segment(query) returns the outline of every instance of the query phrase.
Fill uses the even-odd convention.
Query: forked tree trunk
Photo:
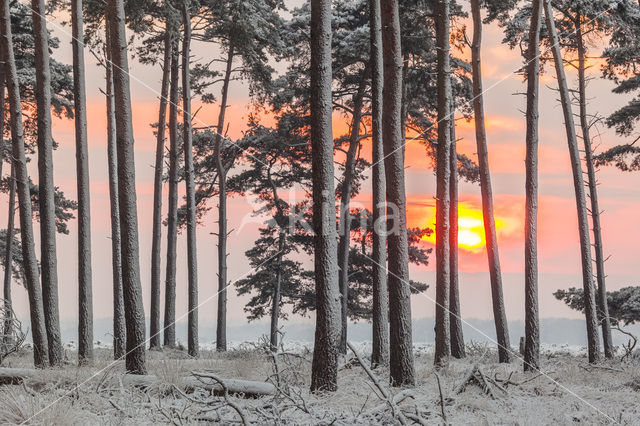
[[[51,133],[51,80],[48,35],[46,24],[46,12],[44,0],[32,0],[31,4],[34,36],[36,88],[35,93],[37,108],[38,175],[40,191],[39,202],[41,262],[43,304],[49,351],[49,361],[52,366],[60,365],[63,360],[60,332],[58,298],[55,209],[53,170],[53,141]]]
[[[162,70],[162,76],[158,122],[156,137],[156,153],[155,158],[153,212],[151,260],[151,295],[150,318],[150,349],[157,349],[161,348],[160,310],[161,288],[161,251],[162,229],[162,194],[163,180],[166,118],[168,98],[171,61],[171,45],[172,33],[167,22],[165,31]]]
[[[525,163],[526,173],[525,230],[525,337],[524,370],[529,371],[539,370],[540,334],[538,299],[537,227],[538,197],[538,120],[540,57],[540,35],[542,16],[542,0],[533,0],[528,46],[526,57],[527,98],[526,119],[527,126],[526,133],[526,159]]]
[[[3,295],[5,307],[5,321],[3,329],[5,337],[5,341],[12,336],[12,326],[13,322],[9,315],[13,311],[12,306],[12,293],[11,289],[12,275],[13,255],[15,208],[15,195],[16,187],[14,166],[11,166],[8,218],[6,236],[5,257],[4,284],[4,290]],[[0,119],[4,119],[4,115],[0,113]],[[2,133],[2,125],[0,125],[0,136]]]
[[[370,27],[371,63],[372,81],[371,85],[372,101],[371,111],[372,117],[372,187],[373,251],[372,255],[373,263],[373,286],[372,351],[371,360],[372,368],[379,366],[387,366],[389,361],[389,306],[386,267],[387,255],[386,244],[385,195],[386,191],[382,129],[382,112],[383,70],[380,0],[369,0],[370,14]]]
[[[146,374],[145,320],[140,276],[137,207],[135,179],[134,144],[127,52],[127,40],[125,32],[125,17],[123,0],[108,0],[107,4],[110,10],[110,22],[111,28],[110,37],[113,66],[118,168],[119,202],[121,225],[122,271],[126,325],[126,370],[134,374]]]
[[[85,76],[84,65],[83,21],[82,0],[72,0],[71,8],[73,59],[74,89],[74,109],[76,140],[76,158],[78,205],[78,282],[79,293],[78,352],[78,360],[81,365],[93,359],[93,315],[92,282],[91,247],[90,190],[87,137],[86,96]]]
[[[192,138],[190,76],[189,71],[190,61],[191,25],[189,12],[187,4],[183,3],[182,10],[184,30],[183,37],[182,64],[183,110],[183,128],[186,194],[187,214],[186,222],[187,230],[188,285],[188,354],[193,357],[199,357],[198,332],[198,284],[196,238],[196,211],[193,155]]]
[[[604,268],[604,258],[597,187],[597,183],[590,133],[590,126],[587,114],[587,104],[585,67],[586,49],[584,45],[580,14],[578,14],[576,24],[576,38],[579,62],[578,73],[579,88],[580,122],[585,153],[585,158],[589,191],[594,240],[594,247],[597,283],[597,303],[602,331],[605,357],[609,359],[614,358],[615,350],[612,339],[608,305],[606,287],[606,276]]]
[[[169,173],[168,180],[169,184],[167,230],[167,257],[165,283],[164,342],[164,346],[171,348],[175,347],[175,315],[176,293],[176,261],[178,179],[177,163],[178,159],[178,112],[179,82],[179,56],[177,40],[173,42],[170,77],[169,120],[169,139],[170,143],[169,154]]]
[[[414,386],[415,376],[413,358],[409,271],[408,264],[408,240],[406,222],[406,196],[405,192],[402,117],[402,71],[401,40],[398,0],[390,0],[381,3],[381,19],[384,75],[382,128],[385,159],[386,191],[388,206],[387,222],[389,231],[388,242],[389,251],[388,262],[389,309],[390,313],[390,378],[392,386]]]
[[[598,328],[596,311],[595,292],[592,274],[592,264],[588,217],[586,207],[586,199],[582,173],[581,162],[575,129],[570,96],[565,73],[554,19],[552,6],[550,0],[544,0],[544,4],[547,27],[551,43],[563,111],[569,151],[572,166],[580,239],[583,282],[585,313],[587,334],[589,363],[597,363],[600,358]]]
[[[5,77],[10,107],[9,111],[12,143],[13,165],[15,172],[19,205],[21,238],[26,287],[28,292],[31,324],[34,352],[34,363],[36,367],[46,367],[49,363],[47,336],[44,318],[42,295],[40,286],[38,262],[36,258],[32,224],[32,214],[28,172],[26,164],[20,93],[18,77],[13,49],[13,42],[11,29],[9,1],[2,1],[0,8],[0,33],[3,37],[3,41],[0,45],[0,49],[2,49],[5,69]]]
[[[438,71],[437,81],[438,93],[438,137],[436,171],[437,186],[436,205],[436,307],[435,330],[435,351],[434,362],[436,366],[443,366],[447,364],[450,354],[449,293],[451,279],[450,238],[450,162],[451,148],[450,133],[451,119],[450,115],[452,94],[450,76],[449,35],[450,31],[449,0],[436,0],[435,10],[436,16],[437,67]]]
[[[332,19],[331,0],[311,0],[311,49],[314,53],[311,57],[311,132],[312,166],[314,247],[314,256],[316,299],[316,323],[312,366],[311,391],[337,391],[338,358],[340,333],[340,312],[337,255],[337,243],[332,130],[332,104],[331,23]]]
[[[501,271],[495,223],[492,190],[489,166],[487,142],[485,124],[481,64],[482,22],[480,6],[480,0],[471,0],[474,33],[471,47],[472,53],[472,71],[475,127],[482,199],[486,246],[488,258],[494,319],[498,346],[499,362],[506,363],[511,361],[509,334],[504,302]]]

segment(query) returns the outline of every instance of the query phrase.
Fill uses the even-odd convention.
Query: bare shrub
[[[0,318],[2,319],[2,323],[0,327],[0,365],[2,365],[5,358],[10,355],[19,351],[22,347],[26,338],[26,334],[22,329],[22,325],[15,315],[10,303],[8,303],[2,299],[0,299]]]

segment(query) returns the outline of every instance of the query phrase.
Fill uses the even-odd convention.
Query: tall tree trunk
[[[492,190],[489,166],[485,124],[481,64],[482,22],[480,6],[480,0],[471,0],[474,34],[471,48],[472,52],[472,71],[475,126],[483,210],[486,245],[489,267],[494,318],[498,347],[499,362],[507,363],[511,360],[508,326],[505,309],[502,285],[502,279],[494,215]]]
[[[178,172],[177,168],[178,154],[178,114],[179,80],[179,54],[177,40],[173,42],[172,51],[170,78],[169,121],[169,139],[170,143],[169,156],[169,187],[167,229],[167,253],[165,295],[164,332],[164,345],[171,348],[175,347],[175,315],[176,293],[176,256],[177,234],[177,210],[178,188]]]
[[[389,305],[387,284],[386,263],[387,259],[386,240],[385,195],[386,191],[382,129],[383,66],[380,0],[369,0],[370,14],[370,33],[372,85],[371,89],[372,103],[371,109],[372,117],[372,192],[373,204],[372,209],[373,231],[373,320],[372,351],[371,360],[372,368],[389,365]]]
[[[450,231],[449,240],[450,246],[450,271],[451,275],[450,282],[449,309],[450,335],[451,355],[456,358],[460,359],[466,356],[465,352],[460,305],[458,262],[459,257],[458,250],[458,164],[456,142],[455,119],[455,107],[453,99],[451,103],[450,122],[451,147],[450,154]]]
[[[0,33],[4,39],[0,46],[4,60],[6,83],[10,107],[10,118],[12,145],[13,165],[15,172],[19,205],[21,238],[25,275],[25,282],[29,298],[30,316],[34,350],[34,362],[37,367],[46,367],[49,363],[47,335],[44,318],[42,294],[40,285],[38,263],[36,258],[32,224],[32,214],[29,181],[25,155],[24,138],[20,92],[17,72],[13,50],[13,42],[11,29],[9,1],[2,1],[0,8]]]
[[[451,120],[450,114],[452,94],[450,76],[450,58],[449,51],[450,21],[449,0],[436,0],[436,33],[438,74],[437,78],[438,96],[438,134],[436,175],[437,183],[436,210],[436,307],[435,330],[435,353],[434,362],[436,366],[442,366],[447,364],[450,354],[449,293],[451,278],[450,261],[450,168],[451,136],[450,132]]]
[[[164,41],[164,54],[162,66],[163,70],[160,97],[158,124],[156,136],[156,150],[154,176],[154,187],[153,212],[151,266],[151,296],[150,319],[150,349],[159,349],[161,345],[160,313],[161,285],[161,250],[162,228],[162,209],[163,163],[164,159],[167,100],[169,88],[169,80],[171,64],[171,44],[172,34],[167,23]]]
[[[31,0],[34,37],[36,73],[37,134],[38,150],[38,169],[40,193],[39,200],[41,262],[43,303],[49,351],[49,361],[52,366],[60,365],[63,360],[60,332],[58,298],[55,209],[53,170],[53,141],[51,133],[51,80],[48,35],[46,24],[46,13],[44,0]]]
[[[5,307],[5,323],[3,328],[5,336],[5,341],[12,336],[12,318],[9,316],[12,311],[12,305],[11,284],[12,278],[13,252],[15,211],[15,201],[16,181],[14,168],[12,164],[11,168],[9,200],[8,221],[6,235],[5,258],[4,283],[4,290],[3,295]],[[0,118],[4,120],[3,114],[0,114]],[[2,125],[0,126],[1,131]]]
[[[5,145],[4,142],[4,131],[5,109],[5,86],[6,88],[4,66],[0,66],[0,178],[2,175],[4,160]],[[0,48],[0,64],[4,63],[3,55]]]
[[[579,90],[580,122],[584,146],[589,190],[591,213],[593,228],[594,244],[597,284],[597,304],[601,321],[605,357],[611,360],[614,356],[615,351],[612,339],[606,288],[603,249],[600,219],[600,214],[597,190],[597,182],[590,135],[590,126],[587,115],[586,74],[585,59],[586,55],[581,24],[582,24],[579,13],[575,24],[576,30],[576,38],[579,63],[578,72]]]
[[[533,0],[528,46],[526,57],[527,100],[526,117],[526,159],[525,163],[526,173],[525,230],[525,338],[524,371],[530,371],[539,370],[540,334],[538,300],[537,228],[538,196],[538,120],[540,58],[540,35],[542,16],[542,0]]]
[[[331,29],[332,13],[330,0],[311,0],[311,51],[315,53],[311,57],[311,138],[312,160],[313,212],[314,242],[314,258],[316,293],[316,322],[312,370],[311,391],[337,391],[338,356],[340,333],[340,314],[337,251],[332,124],[332,98]]]
[[[340,214],[338,251],[339,273],[339,286],[341,294],[341,336],[339,348],[340,353],[346,354],[348,315],[349,268],[350,232],[352,218],[350,214],[350,202],[353,190],[353,181],[355,177],[355,170],[357,155],[360,145],[360,129],[362,114],[362,106],[365,93],[368,67],[364,68],[358,91],[353,98],[353,114],[349,142],[349,147],[346,155],[344,176],[340,196]]]
[[[227,171],[223,159],[223,137],[229,87],[234,56],[234,47],[232,41],[229,47],[223,84],[220,108],[218,119],[217,130],[215,141],[215,155],[217,163],[219,188],[218,223],[218,305],[217,320],[216,347],[217,351],[227,351],[226,325],[227,299],[227,239],[228,235],[227,228],[227,191],[226,187]]]
[[[123,292],[122,273],[122,260],[120,234],[120,219],[118,193],[117,157],[116,130],[115,103],[113,92],[113,74],[109,44],[110,25],[105,27],[107,47],[105,45],[106,57],[106,75],[107,129],[108,136],[107,146],[110,202],[112,260],[113,302],[113,335],[114,359],[118,360],[125,356],[126,331]]]
[[[191,106],[190,77],[189,73],[191,30],[190,17],[187,4],[183,3],[182,10],[184,30],[183,39],[182,64],[183,108],[183,129],[185,164],[185,174],[187,209],[187,238],[188,260],[188,354],[193,357],[198,357],[199,353],[198,336],[198,287],[197,264],[196,235],[196,209],[192,139]]]
[[[578,224],[580,239],[585,311],[586,318],[589,362],[593,363],[598,362],[600,358],[595,296],[595,292],[592,274],[592,264],[588,217],[586,207],[586,199],[582,173],[581,162],[575,129],[570,97],[554,19],[552,6],[550,0],[544,0],[547,27],[549,32],[563,110],[568,144],[572,167],[578,219]]]
[[[277,263],[276,282],[273,290],[271,315],[270,332],[270,346],[272,351],[277,352],[278,344],[278,336],[279,330],[278,326],[280,311],[281,294],[282,272],[282,265],[284,245],[286,236],[282,229],[279,233]]]
[[[77,188],[78,198],[78,278],[79,297],[78,348],[78,360],[81,365],[93,359],[93,316],[92,283],[90,211],[90,189],[88,157],[86,109],[86,96],[84,62],[83,21],[82,0],[72,0],[71,8],[74,86],[74,107],[76,146]]]
[[[389,206],[387,219],[389,232],[388,241],[389,250],[388,267],[389,273],[390,347],[394,349],[390,353],[390,379],[393,386],[415,385],[415,375],[413,362],[411,314],[408,259],[408,241],[406,225],[406,200],[404,176],[404,162],[402,132],[402,66],[399,13],[398,0],[390,0],[381,3],[381,19],[384,75],[382,128],[385,159],[386,195]]]
[[[137,206],[135,180],[134,145],[129,79],[124,7],[123,0],[108,0],[111,30],[110,37],[113,66],[114,94],[115,103],[118,168],[119,202],[121,225],[122,269],[126,326],[126,370],[134,374],[146,374],[145,321],[140,275]]]

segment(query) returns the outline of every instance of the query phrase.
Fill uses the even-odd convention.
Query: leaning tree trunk
[[[227,351],[226,325],[227,314],[227,239],[228,235],[227,228],[227,191],[226,187],[227,171],[224,164],[223,153],[223,136],[228,95],[230,81],[234,56],[234,47],[232,43],[229,48],[226,64],[226,68],[223,83],[221,101],[215,140],[215,153],[219,184],[218,227],[218,306],[217,318],[216,351]]]
[[[455,107],[453,99],[451,102],[450,125],[451,144],[450,155],[450,221],[450,274],[451,272],[450,285],[449,305],[450,339],[451,355],[456,358],[460,359],[466,357],[463,334],[460,304],[458,264],[459,258],[458,245],[458,161],[456,143],[455,118]]]
[[[4,283],[3,295],[5,307],[5,322],[3,327],[5,339],[12,337],[12,326],[13,322],[10,313],[13,312],[12,303],[11,286],[12,276],[13,254],[15,210],[15,196],[16,188],[15,171],[13,165],[11,166],[10,185],[9,198],[8,219],[6,235],[5,258]],[[0,113],[0,119],[4,120],[4,115]],[[1,123],[0,128],[3,131]],[[0,130],[0,135],[3,133]]]
[[[78,358],[80,365],[93,359],[93,311],[92,288],[90,197],[90,190],[88,156],[87,135],[85,74],[84,65],[83,21],[82,0],[72,0],[71,8],[74,88],[74,114],[75,122],[78,207],[78,286],[79,290],[78,299],[79,304],[78,339]]]
[[[311,51],[315,53],[311,57],[311,132],[314,240],[314,256],[316,295],[316,322],[312,370],[311,391],[337,391],[338,355],[340,332],[340,316],[337,251],[332,124],[332,101],[331,26],[332,16],[330,0],[311,0]]]
[[[526,159],[525,163],[526,173],[525,230],[525,338],[524,371],[534,371],[539,369],[540,335],[538,300],[537,226],[538,198],[538,120],[540,58],[540,35],[542,16],[542,0],[533,0],[532,14],[529,35],[529,43],[526,56],[527,99],[526,118],[527,127],[526,132]]]
[[[595,296],[595,292],[592,274],[591,246],[590,242],[588,217],[586,207],[586,199],[582,173],[580,156],[575,129],[570,97],[557,33],[550,0],[544,0],[546,22],[550,38],[563,110],[569,151],[570,155],[573,175],[580,239],[585,311],[587,330],[588,352],[590,363],[598,362],[600,358]]]
[[[112,54],[116,124],[118,168],[119,202],[121,225],[122,271],[126,325],[126,370],[134,374],[146,374],[145,321],[140,275],[138,231],[134,152],[134,143],[127,52],[127,40],[125,32],[125,17],[123,0],[108,0],[111,22],[110,42]]]
[[[370,27],[371,63],[372,81],[371,85],[372,101],[371,111],[372,117],[372,187],[373,251],[372,255],[373,263],[373,288],[372,351],[371,360],[372,368],[389,365],[389,314],[386,266],[387,257],[386,246],[385,197],[386,190],[382,130],[383,61],[382,52],[382,41],[380,15],[380,0],[369,0],[370,14]]]
[[[41,262],[43,303],[49,351],[49,361],[52,366],[60,365],[63,360],[63,356],[60,333],[58,298],[58,288],[56,242],[55,208],[53,171],[53,141],[51,133],[51,79],[48,36],[46,25],[46,13],[44,0],[32,0],[31,6],[34,32],[36,88],[35,93],[37,108],[38,171],[40,192],[39,201]]]
[[[186,222],[187,228],[188,288],[188,354],[193,357],[198,357],[199,353],[198,336],[198,287],[197,264],[196,235],[196,210],[193,156],[192,137],[190,76],[189,72],[190,54],[191,30],[190,17],[187,5],[183,2],[182,9],[184,30],[183,39],[182,64],[183,110],[183,137],[184,141],[183,148],[184,152],[187,214]]]
[[[169,184],[167,230],[167,257],[165,283],[164,341],[164,345],[171,348],[175,347],[175,315],[176,293],[176,256],[177,234],[177,210],[178,188],[178,126],[179,68],[179,55],[177,41],[174,41],[172,48],[171,69],[170,75],[169,124],[169,139],[170,143],[169,154],[169,174],[168,178]]]
[[[109,182],[111,228],[113,305],[113,339],[114,359],[121,359],[125,354],[126,333],[122,276],[122,262],[120,232],[120,219],[118,195],[117,156],[115,106],[113,91],[113,76],[110,51],[109,47],[105,46],[107,60],[105,65],[106,69],[107,135],[107,147]],[[109,25],[105,28],[107,44],[109,44]]]
[[[6,84],[8,91],[13,160],[19,204],[21,238],[26,288],[28,293],[34,352],[34,362],[37,367],[46,367],[49,363],[47,336],[44,317],[42,296],[39,279],[39,269],[35,251],[32,223],[32,214],[29,181],[25,155],[24,135],[19,83],[14,54],[11,27],[9,1],[2,1],[0,8],[0,33],[4,39],[0,46],[4,60]]]
[[[404,161],[402,131],[402,65],[398,0],[382,2],[381,15],[384,79],[383,96],[384,113],[382,119],[383,140],[385,159],[386,191],[387,201],[392,209],[388,210],[387,224],[389,232],[388,241],[389,254],[388,259],[389,278],[390,342],[391,351],[390,358],[390,379],[393,386],[415,385],[415,377],[412,346],[412,335],[409,270],[408,265],[408,240],[406,222],[406,199],[404,175]]]
[[[162,81],[161,86],[158,124],[156,136],[156,150],[154,176],[154,187],[153,210],[151,266],[151,295],[150,318],[150,349],[159,349],[161,345],[160,315],[161,283],[161,250],[162,228],[162,207],[163,167],[165,143],[165,136],[167,101],[169,86],[169,79],[171,63],[171,31],[167,25],[164,41],[164,49]]]
[[[449,35],[449,0],[436,0],[436,33],[438,74],[437,78],[438,96],[438,136],[436,170],[437,187],[436,204],[436,308],[435,331],[435,351],[434,362],[436,366],[446,365],[450,354],[449,293],[451,276],[450,261],[450,158],[451,147],[450,134],[451,119],[450,115],[452,94],[450,75]]]
[[[602,330],[605,357],[611,360],[614,356],[615,350],[612,339],[607,296],[605,279],[604,260],[599,206],[597,188],[597,182],[590,135],[590,125],[588,121],[587,108],[585,65],[586,50],[584,43],[580,15],[579,13],[576,22],[576,38],[579,63],[578,72],[579,90],[580,122],[585,153],[585,158],[591,206],[591,213],[593,228],[594,244],[597,284],[597,303]]]
[[[483,217],[490,276],[494,318],[498,348],[499,361],[507,364],[511,360],[508,327],[505,309],[502,285],[502,280],[495,223],[494,214],[492,189],[489,166],[485,124],[481,64],[482,22],[480,7],[480,0],[471,0],[474,33],[471,47],[472,53],[472,71],[475,126],[483,210]]]

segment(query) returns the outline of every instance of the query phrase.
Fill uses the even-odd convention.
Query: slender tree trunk
[[[160,313],[161,285],[161,250],[162,228],[162,209],[163,163],[164,159],[167,100],[169,88],[169,80],[171,64],[171,44],[172,34],[168,24],[167,25],[164,41],[163,73],[162,77],[158,123],[156,138],[156,149],[154,177],[153,219],[152,232],[151,271],[151,296],[150,319],[150,349],[159,349],[161,345]]]
[[[331,29],[332,13],[330,0],[311,0],[311,49],[314,53],[311,57],[311,133],[313,205],[314,249],[315,283],[316,287],[316,322],[312,370],[311,391],[337,391],[338,356],[340,333],[340,315],[337,250],[332,125],[332,98]]]
[[[585,303],[585,315],[587,326],[588,354],[590,363],[597,363],[600,358],[595,296],[595,292],[592,274],[592,264],[588,217],[586,207],[586,199],[581,166],[581,162],[575,129],[570,97],[554,19],[552,6],[550,0],[544,0],[547,27],[549,32],[563,110],[569,150],[572,167],[576,200],[580,240],[583,283]]]
[[[145,320],[140,277],[138,231],[136,190],[135,182],[134,144],[127,53],[127,41],[125,31],[125,17],[123,0],[108,0],[111,30],[110,37],[113,66],[114,94],[115,104],[118,168],[119,202],[121,225],[122,271],[126,325],[126,370],[134,374],[146,374]]]
[[[169,139],[170,143],[169,156],[169,187],[167,229],[167,259],[166,270],[164,328],[164,345],[171,348],[175,347],[175,315],[176,293],[176,256],[177,234],[177,215],[178,181],[177,161],[178,157],[178,112],[179,82],[179,54],[177,41],[173,41],[170,78],[169,121]]]
[[[31,326],[34,349],[34,362],[36,367],[45,367],[49,364],[47,336],[44,318],[42,294],[40,286],[38,262],[36,258],[32,224],[32,213],[28,173],[26,164],[19,83],[13,50],[13,42],[11,29],[9,1],[2,1],[0,8],[0,32],[4,39],[0,46],[3,52],[5,71],[5,77],[10,107],[10,118],[12,145],[13,163],[17,185],[17,191],[19,203],[21,240],[25,274],[25,282],[29,299]]]
[[[113,90],[113,76],[110,51],[109,47],[105,46],[107,60],[106,65],[106,98],[107,104],[108,162],[110,205],[111,231],[112,259],[113,301],[113,335],[114,359],[119,359],[125,356],[126,331],[124,307],[122,275],[122,262],[120,232],[120,220],[118,192],[117,157],[116,130],[115,105]],[[109,44],[109,25],[105,27],[107,44]]]
[[[587,115],[586,74],[585,62],[586,52],[583,38],[580,15],[578,14],[576,25],[576,38],[579,62],[578,73],[579,88],[580,122],[584,147],[588,181],[592,222],[593,226],[594,244],[597,284],[597,305],[601,322],[605,357],[611,360],[614,356],[615,350],[612,339],[608,305],[606,288],[602,236],[600,222],[600,213],[597,190],[597,182],[590,135],[590,126]]]
[[[92,283],[90,211],[90,188],[88,158],[86,108],[86,94],[84,64],[83,21],[82,0],[72,0],[71,7],[74,89],[74,104],[76,143],[76,156],[78,207],[78,285],[79,291],[78,356],[79,363],[83,364],[93,359],[93,316]]]
[[[228,235],[227,228],[227,191],[226,187],[227,171],[223,159],[223,136],[228,95],[230,81],[234,56],[234,47],[231,43],[228,53],[225,73],[222,90],[222,94],[215,141],[215,155],[217,163],[219,187],[219,200],[218,211],[219,215],[218,224],[218,301],[216,345],[217,352],[227,351],[226,324],[227,300],[227,239]]]
[[[389,305],[387,284],[386,263],[387,259],[386,240],[385,195],[386,191],[382,129],[382,116],[383,68],[380,0],[369,0],[370,12],[370,32],[372,84],[371,90],[372,96],[372,190],[373,204],[372,208],[373,230],[373,319],[372,354],[371,358],[372,368],[389,365]]]
[[[198,332],[198,287],[197,264],[196,235],[196,211],[195,194],[191,115],[191,100],[189,67],[190,59],[191,26],[189,13],[186,3],[182,3],[182,10],[184,27],[182,61],[183,111],[183,122],[186,192],[187,208],[187,238],[188,260],[188,354],[193,357],[199,357]]]
[[[436,344],[434,362],[436,366],[445,366],[450,355],[449,292],[451,280],[450,235],[450,156],[451,148],[450,133],[451,119],[450,115],[452,98],[450,74],[449,35],[449,0],[436,0],[436,32],[438,75],[437,79],[438,95],[438,137],[436,169],[437,183],[436,210],[436,301],[435,340]]]
[[[393,386],[415,385],[415,377],[413,359],[409,272],[408,263],[408,241],[406,225],[406,200],[404,176],[404,162],[402,132],[402,64],[400,34],[399,9],[397,0],[381,2],[381,19],[384,75],[382,128],[385,159],[386,191],[388,206],[387,226],[389,231],[388,242],[389,249],[388,266],[389,273],[390,347],[392,348],[390,356],[390,379]]]
[[[539,369],[540,334],[538,302],[537,227],[538,195],[538,120],[540,58],[540,35],[542,16],[542,0],[533,0],[531,21],[529,33],[529,42],[526,57],[527,100],[526,117],[527,128],[526,133],[526,159],[525,163],[526,173],[525,230],[525,338],[524,371],[535,371]]]
[[[12,311],[12,302],[11,287],[12,275],[14,232],[15,210],[15,195],[16,187],[14,166],[12,164],[11,168],[8,219],[7,230],[6,234],[5,259],[4,282],[4,288],[5,320],[4,328],[5,340],[12,338],[12,321],[9,315]],[[0,118],[4,120],[3,114],[0,114]],[[0,126],[1,131],[2,125]]]
[[[56,241],[55,208],[53,172],[53,141],[51,133],[51,81],[48,36],[46,25],[46,13],[44,0],[32,0],[31,4],[34,33],[34,38],[36,69],[36,89],[35,93],[37,108],[38,171],[40,192],[39,201],[41,262],[43,303],[49,350],[49,361],[52,366],[60,365],[63,360],[59,319]]]
[[[505,309],[502,285],[502,279],[494,215],[492,190],[489,166],[485,124],[481,65],[482,21],[480,6],[480,0],[471,0],[474,31],[472,45],[472,71],[475,127],[480,177],[486,245],[488,258],[494,318],[498,347],[499,361],[507,364],[511,360],[508,326]]]
[[[4,160],[5,145],[4,142],[4,131],[5,109],[5,88],[6,84],[5,81],[5,77],[4,66],[1,65],[4,61],[2,53],[0,49],[0,178],[2,175]]]
[[[458,162],[456,143],[455,118],[455,107],[453,99],[451,103],[450,122],[451,145],[450,160],[450,201],[451,205],[450,210],[450,269],[451,273],[449,302],[450,312],[449,318],[450,324],[450,335],[451,355],[456,358],[461,359],[466,356],[465,352],[460,305],[458,262]]]
[[[285,233],[281,230],[279,233],[276,280],[273,291],[270,330],[270,346],[272,351],[277,352],[278,344],[278,336],[279,330],[278,326],[280,311],[281,294],[282,272],[282,263],[285,238]]]

